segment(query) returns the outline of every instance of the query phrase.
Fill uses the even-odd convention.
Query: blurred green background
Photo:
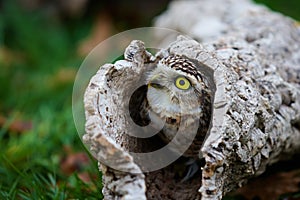
[[[121,31],[142,26],[151,26],[152,19],[165,9],[169,0],[153,1],[132,1],[118,0],[114,1],[76,0],[5,0],[0,2],[0,199],[101,199],[101,174],[97,169],[97,164],[84,148],[74,126],[71,103],[73,82],[79,67],[84,58],[93,47],[103,40]],[[300,0],[257,0],[273,9],[300,20]]]

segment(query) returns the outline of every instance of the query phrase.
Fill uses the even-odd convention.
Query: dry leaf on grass
[[[0,115],[0,128],[4,128],[8,130],[8,132],[23,133],[23,132],[31,130],[33,126],[31,121],[26,121],[18,120],[14,119],[11,121],[5,117]]]
[[[60,165],[62,172],[68,175],[69,175],[75,172],[76,171],[80,171],[83,167],[84,166],[89,164],[89,159],[87,155],[85,153],[81,152],[72,152],[72,151],[69,146],[64,148],[66,153],[66,154],[62,159]]]
[[[92,176],[87,172],[82,172],[83,168],[91,164],[90,160],[86,153],[80,152],[73,152],[72,148],[68,146],[65,146],[64,149],[65,155],[62,159],[60,163],[60,167],[63,174],[70,175],[76,172],[78,176],[82,181],[86,183],[90,183],[92,178],[97,178]]]

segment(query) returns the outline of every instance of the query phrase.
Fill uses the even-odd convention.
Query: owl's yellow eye
[[[180,89],[184,90],[188,90],[190,88],[191,84],[189,80],[182,76],[178,77],[177,77],[175,81],[175,86]]]

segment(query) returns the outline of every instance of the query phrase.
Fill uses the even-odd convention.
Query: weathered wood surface
[[[91,80],[85,94],[86,126],[86,133],[83,138],[100,163],[100,168],[103,173],[104,195],[106,199],[221,199],[224,194],[246,183],[249,178],[259,175],[265,171],[266,166],[289,157],[300,151],[300,29],[296,22],[279,14],[245,0],[238,1],[228,0],[203,0],[199,1],[174,1],[167,12],[157,19],[156,25],[171,28],[187,33],[197,40],[180,37],[167,48],[161,51],[158,55],[173,54],[179,54],[206,65],[213,71],[212,78],[216,88],[213,106],[213,115],[209,132],[201,150],[205,160],[203,171],[190,181],[180,182],[176,179],[173,165],[152,172],[142,169],[140,158],[128,152],[146,152],[154,150],[160,147],[156,142],[155,138],[141,139],[134,137],[128,110],[130,98],[142,80],[146,71],[154,67],[159,56],[153,56],[145,50],[142,42],[136,41],[132,42],[125,52],[125,60],[120,60],[113,64],[107,64],[101,67],[97,73]]]

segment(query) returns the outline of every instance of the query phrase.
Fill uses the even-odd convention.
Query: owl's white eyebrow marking
[[[202,76],[202,75],[197,69],[195,65],[190,61],[178,55],[171,55],[161,60],[161,63],[172,68],[176,70],[179,70],[193,76],[194,77],[198,80],[203,81]]]

